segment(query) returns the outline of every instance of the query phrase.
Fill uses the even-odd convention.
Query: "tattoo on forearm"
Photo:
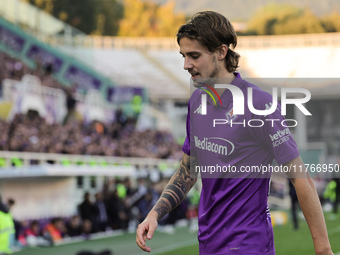
[[[181,196],[177,195],[178,194],[174,191],[170,189],[167,189],[167,190],[171,195],[175,196],[175,199],[180,200],[181,200]]]
[[[177,176],[175,179],[173,184],[167,186],[166,189],[168,189],[172,190],[177,194],[179,195],[180,194],[179,190],[182,191],[183,195],[187,195],[185,194],[189,191],[190,185],[188,182],[189,181],[184,180],[184,178]]]
[[[159,219],[166,215],[171,209],[171,208],[168,204],[168,203],[161,199],[157,202],[157,203],[154,209],[158,214],[158,219]]]
[[[190,172],[191,166],[193,169],[196,163],[197,163],[197,159],[192,159],[188,158],[190,159],[183,159],[181,162],[181,163],[180,167],[178,171],[180,176],[184,176],[183,177],[186,181],[189,180],[192,182],[194,182],[195,178],[191,178]]]
[[[181,203],[187,193],[197,180],[190,177],[190,162],[189,157],[183,157],[181,163],[180,167],[178,168],[176,172],[171,179],[169,183],[163,192],[162,196],[156,204],[154,209],[158,214],[158,220],[164,216]]]
[[[162,197],[167,199],[169,202],[171,206],[171,208],[175,208],[177,205],[177,199],[173,198],[175,197],[167,193],[164,193],[162,196]]]

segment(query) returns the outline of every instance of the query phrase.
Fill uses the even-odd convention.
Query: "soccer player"
[[[196,89],[190,99],[187,120],[187,137],[182,149],[183,154],[180,166],[174,174],[156,204],[136,230],[136,243],[143,251],[150,252],[151,248],[146,246],[146,240],[151,239],[160,219],[179,204],[197,180],[195,173],[199,168],[202,179],[202,187],[198,219],[199,225],[198,238],[200,255],[255,254],[275,255],[273,232],[268,205],[270,174],[262,175],[241,170],[270,165],[274,159],[284,169],[303,169],[296,172],[288,171],[288,175],[296,190],[300,205],[309,226],[314,244],[315,253],[319,255],[332,255],[323,214],[313,181],[306,172],[297,147],[289,130],[281,125],[282,117],[279,104],[274,112],[265,116],[257,116],[245,108],[243,116],[234,115],[233,109],[237,102],[229,89],[214,89],[214,84],[222,79],[224,83],[234,85],[243,92],[246,103],[248,98],[248,87],[252,90],[253,105],[255,109],[265,109],[272,104],[272,96],[242,78],[236,71],[240,55],[230,48],[236,48],[237,36],[230,22],[221,14],[211,11],[196,13],[187,24],[181,26],[177,34],[177,41],[180,47],[180,52],[184,58],[184,69],[190,73],[195,86],[203,85],[204,89]],[[255,117],[263,125],[258,128],[246,123]],[[208,97],[204,107],[202,97],[208,91],[214,98]],[[218,172],[221,168],[234,170],[226,173],[222,171]],[[216,125],[216,119],[225,121]],[[274,119],[280,121],[266,121],[266,119]]]

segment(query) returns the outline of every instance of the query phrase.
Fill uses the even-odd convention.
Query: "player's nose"
[[[184,61],[184,69],[187,70],[194,68],[193,67],[193,65],[189,58],[185,58]]]

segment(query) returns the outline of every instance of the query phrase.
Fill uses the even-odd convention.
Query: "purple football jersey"
[[[221,96],[221,104],[214,105],[211,99],[207,96],[206,115],[202,114],[201,95],[206,93],[200,89],[196,89],[190,99],[187,120],[187,136],[182,149],[184,153],[198,158],[198,165],[195,170],[199,170],[202,178],[202,189],[198,216],[199,226],[198,236],[200,255],[253,254],[275,254],[273,232],[268,204],[270,173],[255,172],[249,170],[271,165],[274,158],[279,165],[286,163],[299,156],[297,146],[284,122],[279,105],[273,113],[266,116],[255,115],[247,108],[248,88],[252,88],[253,105],[255,109],[264,110],[272,105],[272,96],[254,85],[242,79],[240,75],[236,73],[236,77],[231,84],[241,89],[244,95],[244,115],[235,115],[233,109],[233,96],[229,89],[225,90]],[[221,171],[222,167],[227,171]]]

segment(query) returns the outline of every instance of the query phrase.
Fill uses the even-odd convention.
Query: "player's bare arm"
[[[295,187],[300,206],[308,224],[314,244],[315,252],[318,255],[332,255],[331,247],[329,241],[325,222],[324,217],[321,206],[314,183],[309,174],[304,167],[304,164],[300,156],[285,164],[286,167],[294,166],[301,167],[305,171],[293,173],[295,172],[288,173],[288,176]]]
[[[198,179],[190,175],[190,168],[194,170],[194,167],[197,163],[197,158],[191,157],[184,153],[179,167],[169,181],[160,198],[153,208],[149,213],[145,220],[138,226],[136,233],[136,242],[139,247],[143,250],[148,252],[152,251],[150,247],[146,247],[145,244],[146,239],[151,239],[158,225],[157,221],[163,217],[182,202],[184,198],[189,191],[193,186]]]
[[[180,166],[170,180],[168,184],[162,194],[161,197],[154,207],[153,210],[158,214],[158,220],[165,216],[168,213],[178,205],[179,205],[189,191],[195,183],[197,179],[190,177],[190,156],[184,154],[182,158]]]

